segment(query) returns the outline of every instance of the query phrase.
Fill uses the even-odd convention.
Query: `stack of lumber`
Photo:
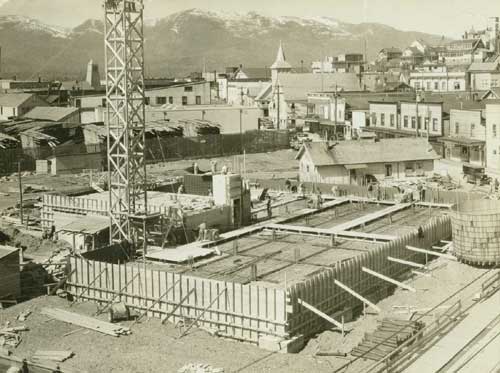
[[[73,356],[73,352],[71,351],[44,351],[38,350],[32,355],[32,360],[45,360],[59,362],[63,362]]]
[[[358,357],[363,357],[369,359],[378,361],[392,352],[418,332],[424,326],[422,323],[414,321],[409,321],[385,318],[379,322],[377,329],[372,333],[365,333],[364,337],[361,343],[351,351],[351,355]]]
[[[130,329],[122,326],[118,324],[114,324],[96,319],[94,318],[63,310],[55,308],[42,308],[41,313],[52,318],[68,323],[99,332],[108,335],[118,337],[122,335],[127,335],[131,333]]]
[[[24,326],[20,326],[16,327],[7,327],[0,330],[0,347],[17,347],[21,341],[21,337],[18,333],[22,331],[26,331],[29,329]]]

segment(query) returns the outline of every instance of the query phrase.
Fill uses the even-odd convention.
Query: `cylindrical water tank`
[[[488,266],[500,263],[500,201],[492,200],[470,200],[454,206],[451,216],[453,240],[455,254],[460,261],[476,265]]]

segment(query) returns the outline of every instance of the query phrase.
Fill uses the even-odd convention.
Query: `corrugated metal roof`
[[[8,246],[0,245],[0,259],[1,259],[9,255],[19,251],[19,249],[14,247]]]

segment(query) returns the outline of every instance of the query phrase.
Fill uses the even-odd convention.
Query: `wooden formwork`
[[[452,214],[452,225],[453,233],[454,251],[458,259],[465,262],[480,265],[492,265],[500,263],[500,202],[491,200],[483,200],[479,201],[468,201],[454,207]]]
[[[307,337],[323,330],[325,326],[325,320],[304,308],[300,304],[299,299],[306,302],[327,315],[331,315],[337,312],[341,312],[346,308],[353,308],[363,305],[360,301],[336,285],[335,280],[339,281],[367,299],[375,302],[385,296],[384,291],[392,285],[361,270],[365,267],[389,277],[396,279],[409,272],[411,268],[401,263],[390,261],[388,257],[397,258],[418,263],[425,263],[425,255],[409,251],[406,246],[427,248],[438,242],[451,236],[451,229],[450,218],[446,216],[437,219],[422,227],[424,236],[420,239],[417,232],[405,235],[341,264],[330,270],[326,270],[310,279],[287,288],[288,314],[288,331],[290,335],[302,334]]]
[[[140,312],[147,311],[149,316],[161,318],[175,323],[181,321],[188,325],[199,317],[197,325],[216,330],[221,336],[257,343],[259,336],[268,335],[286,338],[286,296],[284,290],[256,285],[243,285],[238,283],[218,281],[172,273],[166,271],[145,269],[142,265],[132,264],[113,264],[86,260],[80,257],[72,257],[70,261],[72,274],[67,283],[67,291],[77,298],[91,300],[104,304],[110,301],[121,301]]]

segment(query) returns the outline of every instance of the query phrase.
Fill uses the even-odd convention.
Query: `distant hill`
[[[287,58],[294,66],[299,67],[302,59],[305,66],[325,55],[334,55],[346,52],[364,52],[365,40],[369,59],[373,59],[380,49],[393,46],[402,48],[419,38],[431,44],[442,43],[442,37],[418,32],[407,32],[377,23],[348,24],[329,17],[268,17],[253,12],[243,15],[204,11],[193,9],[173,14],[165,18],[146,22],[145,33],[146,75],[162,77],[202,70],[204,60],[209,70],[242,64],[248,66],[270,66],[274,60],[279,40],[283,41]],[[98,62],[103,72],[103,22],[95,20],[89,20],[71,30],[49,26],[31,18],[16,16],[1,16],[0,21],[0,44],[2,48],[2,77],[17,75],[24,78],[37,76],[65,78],[84,78],[86,63],[91,59]]]

